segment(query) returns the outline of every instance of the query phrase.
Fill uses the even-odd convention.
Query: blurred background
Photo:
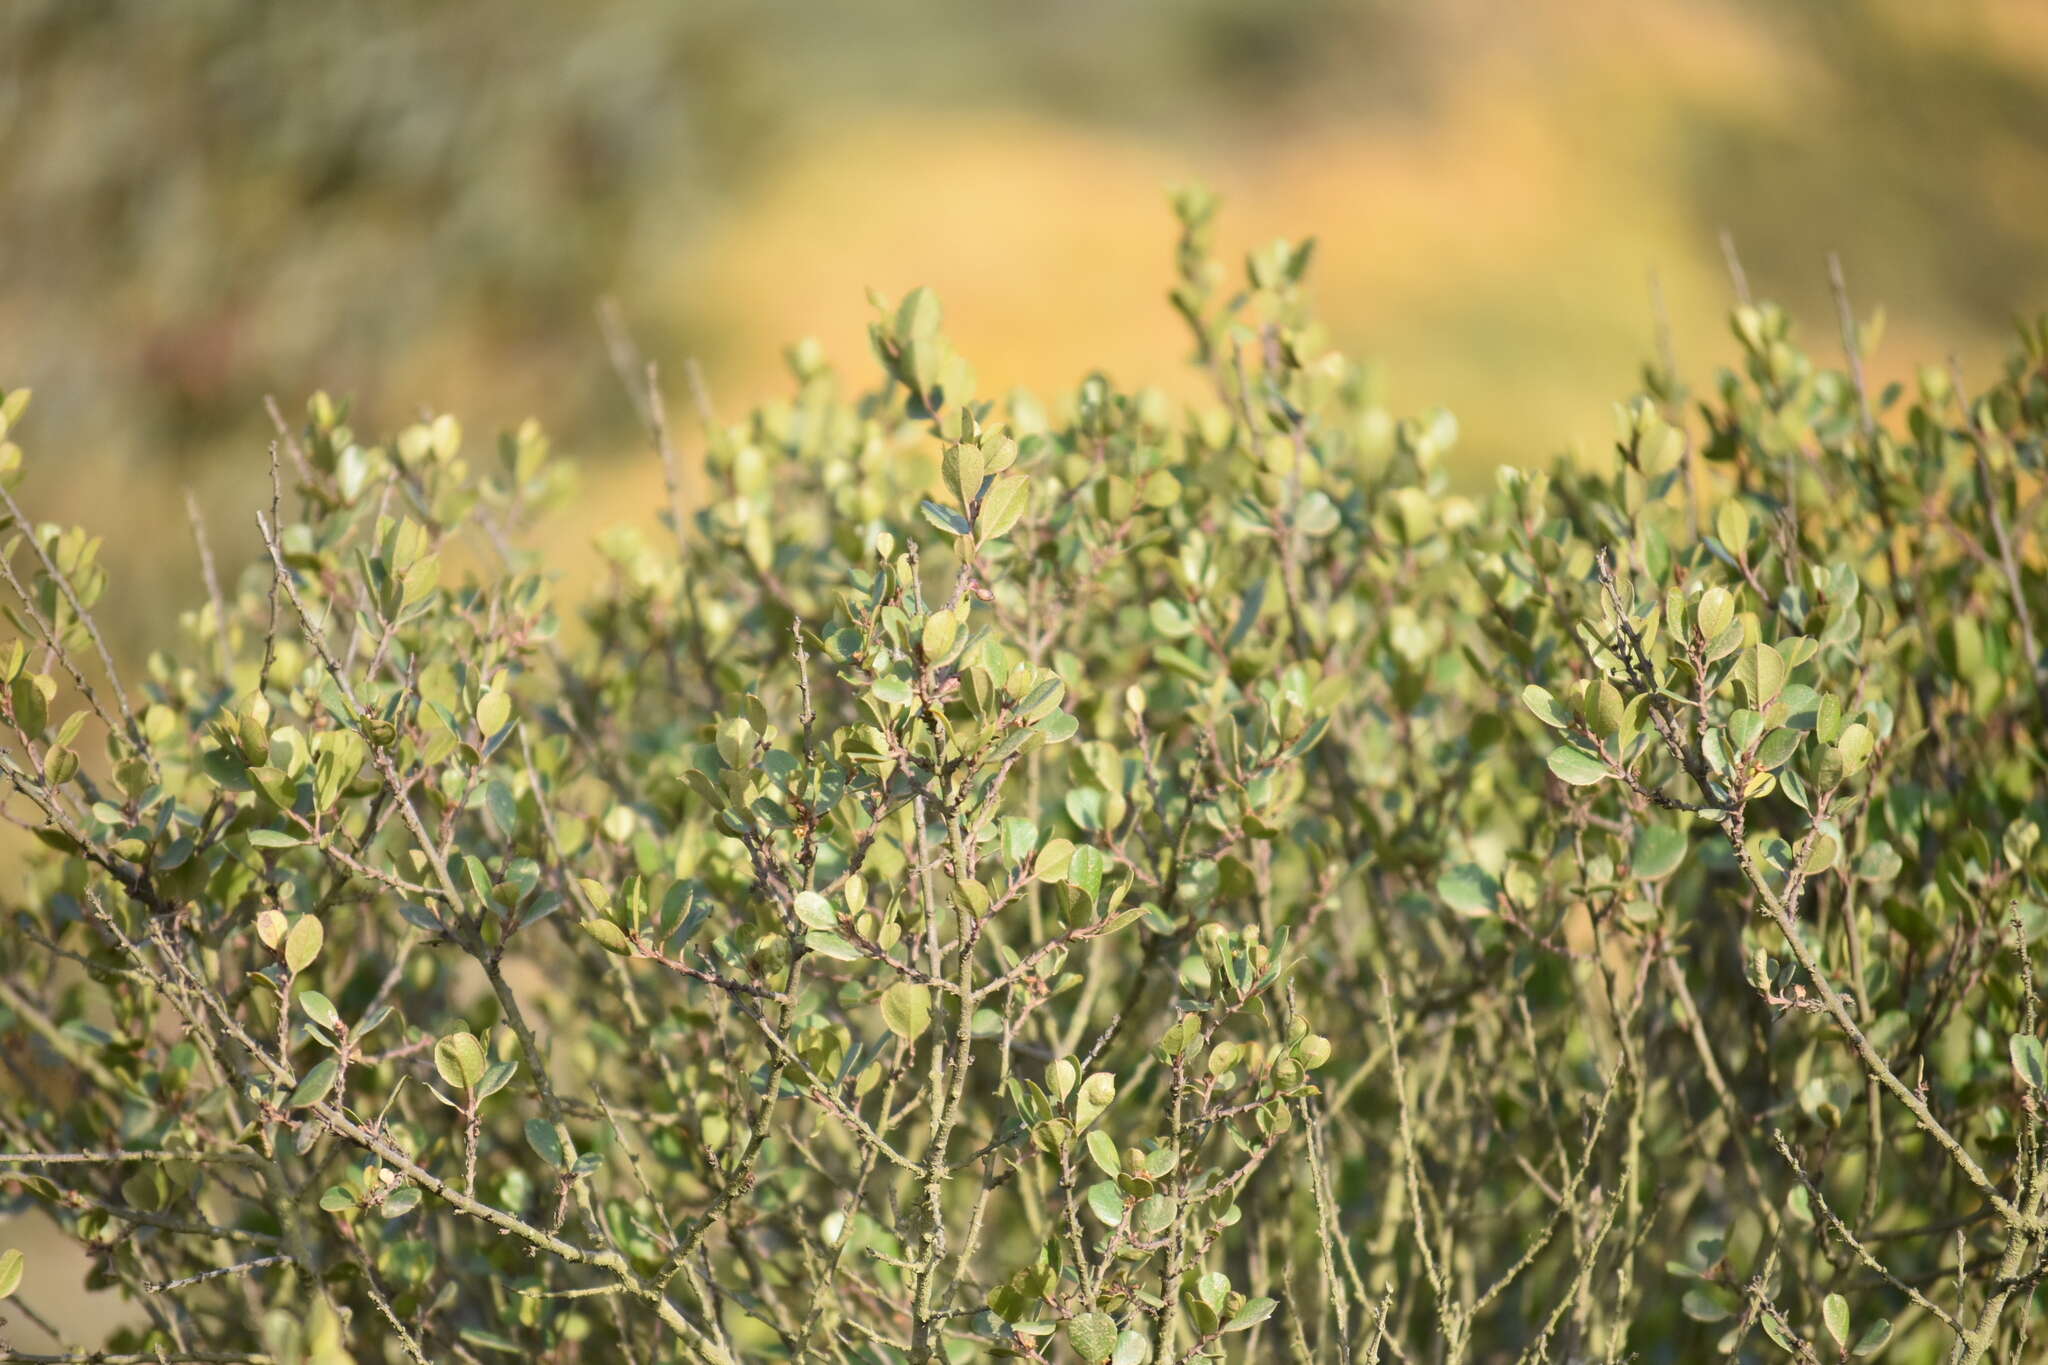
[[[1654,337],[1650,278],[1660,278],[1679,362],[1696,384],[1730,356],[1720,232],[1731,232],[1757,292],[1791,305],[1818,353],[1836,354],[1823,259],[1839,250],[1860,312],[1888,309],[1882,371],[1955,352],[1969,375],[1995,365],[2010,315],[2048,303],[2048,5],[2036,0],[1434,0],[1263,0],[799,3],[795,0],[277,3],[273,0],[12,0],[0,8],[0,387],[33,386],[25,496],[35,516],[91,523],[112,546],[114,621],[130,650],[172,639],[170,607],[199,597],[180,492],[195,490],[230,563],[246,553],[265,457],[264,394],[296,415],[315,386],[355,397],[360,431],[385,432],[427,408],[457,411],[475,441],[531,414],[585,461],[585,521],[645,515],[654,474],[607,361],[593,307],[606,294],[679,387],[684,358],[700,360],[720,412],[731,416],[781,383],[780,345],[806,335],[865,373],[865,290],[935,285],[987,391],[1065,385],[1098,364],[1124,383],[1178,383],[1186,343],[1168,306],[1171,183],[1203,179],[1226,194],[1225,238],[1235,249],[1279,235],[1318,235],[1317,293],[1342,347],[1382,362],[1391,407],[1456,411],[1469,473],[1602,440]]]

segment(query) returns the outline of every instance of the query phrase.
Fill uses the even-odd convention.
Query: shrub
[[[0,1185],[51,1215],[149,1319],[109,1344],[119,1359],[692,1361],[1253,1360],[2019,1359],[2048,1238],[2047,1078],[2031,966],[2042,914],[2045,326],[1983,392],[1931,367],[1913,395],[1863,384],[1869,330],[1846,321],[1847,369],[1817,367],[1768,305],[1734,312],[1739,361],[1694,400],[1663,366],[1619,413],[1613,458],[1501,474],[1484,498],[1455,491],[1448,416],[1394,422],[1306,311],[1307,245],[1262,249],[1235,293],[1210,255],[1212,200],[1187,193],[1175,294],[1214,398],[1188,406],[1093,375],[1060,403],[983,400],[923,290],[878,313],[879,383],[859,393],[798,346],[790,396],[730,425],[703,416],[705,491],[695,512],[653,370],[634,391],[670,480],[663,533],[603,536],[604,581],[566,617],[550,586],[546,535],[564,473],[531,425],[474,454],[447,416],[369,446],[324,395],[281,437],[259,513],[267,555],[183,619],[189,647],[126,687],[90,615],[104,585],[88,532],[35,526],[7,494],[15,640],[0,659],[10,811],[44,843],[6,917]],[[24,1313],[48,1282],[16,1253],[0,1269]]]

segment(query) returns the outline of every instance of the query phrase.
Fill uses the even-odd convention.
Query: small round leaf
[[[443,1037],[436,1045],[434,1055],[436,1068],[443,1081],[451,1087],[468,1091],[478,1087],[487,1071],[488,1061],[482,1044],[473,1034],[463,1031]]]

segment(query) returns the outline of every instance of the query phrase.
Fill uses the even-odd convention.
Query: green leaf
[[[1769,733],[1758,747],[1757,762],[1763,769],[1774,770],[1783,766],[1797,750],[1804,737],[1803,731],[1790,728],[1782,728]]]
[[[992,541],[1006,534],[1024,514],[1029,504],[1029,480],[1024,474],[1007,473],[998,477],[984,493],[976,523],[981,538],[985,541]]]
[[[257,790],[267,802],[280,810],[290,811],[296,803],[297,787],[295,781],[278,768],[268,765],[260,765],[248,769],[248,777]]]
[[[480,901],[488,898],[493,884],[488,870],[482,860],[474,855],[466,854],[453,862],[458,875],[455,879]]]
[[[1773,646],[1759,642],[1747,657],[1747,679],[1751,684],[1751,706],[1761,711],[1782,692],[1789,670],[1783,655]]]
[[[510,722],[512,708],[509,696],[501,690],[487,691],[480,699],[476,709],[476,719],[479,732],[486,737],[495,736]]]
[[[1874,749],[1875,738],[1869,727],[1859,722],[1845,726],[1834,747],[1842,759],[1844,776],[1854,776],[1866,765]]]
[[[1224,1332],[1235,1332],[1244,1331],[1268,1319],[1278,1306],[1275,1299],[1268,1297],[1256,1297],[1248,1300],[1241,1309],[1228,1320],[1224,1327]]]
[[[321,992],[308,989],[300,992],[297,998],[301,1011],[313,1022],[329,1032],[336,1032],[340,1030],[341,1020],[338,1011],[329,998]]]
[[[970,536],[974,528],[964,515],[954,509],[930,500],[924,500],[920,505],[920,510],[928,521],[941,530],[958,537]]]
[[[501,781],[494,781],[487,784],[484,795],[486,807],[499,830],[509,835],[517,831],[519,823],[517,799],[507,784]]]
[[[1066,1331],[1069,1345],[1080,1358],[1091,1365],[1102,1365],[1110,1360],[1117,1344],[1117,1329],[1114,1322],[1108,1315],[1097,1310],[1077,1315],[1067,1322]]]
[[[1025,818],[1012,816],[1005,817],[1001,824],[1001,857],[1012,865],[1022,864],[1030,855],[1037,843],[1038,829],[1036,823]]]
[[[472,1034],[464,1030],[439,1039],[434,1051],[436,1069],[445,1083],[454,1088],[466,1091],[473,1090],[480,1084],[487,1068],[487,1059],[482,1043]]]
[[[1096,1072],[1090,1074],[1078,1089],[1075,1102],[1074,1115],[1077,1128],[1086,1128],[1114,1100],[1116,1089],[1115,1077],[1107,1072]]]
[[[1047,882],[1058,882],[1065,879],[1076,847],[1066,838],[1057,836],[1048,840],[1038,852],[1035,864],[1035,874],[1039,880]]]
[[[1195,631],[1195,622],[1185,607],[1167,598],[1159,597],[1153,599],[1146,610],[1153,628],[1166,639],[1183,639]]]
[[[1049,744],[1062,743],[1078,732],[1078,722],[1072,714],[1056,710],[1035,723],[1031,728]]]
[[[25,732],[32,738],[40,735],[46,727],[48,699],[55,689],[52,683],[50,693],[44,692],[42,684],[48,681],[44,674],[20,674],[10,685],[17,721]]]
[[[809,928],[829,931],[837,928],[839,917],[826,897],[807,889],[796,894],[793,899],[793,909],[797,919]]]
[[[1182,494],[1182,487],[1178,478],[1168,469],[1155,469],[1145,476],[1138,492],[1145,505],[1156,510],[1170,509],[1177,504]],[[1305,505],[1303,514],[1296,522],[1311,534],[1319,533],[1308,529],[1310,518]],[[1324,507],[1328,507],[1333,527],[1336,514],[1334,506],[1330,505],[1327,495],[1318,494]]]
[[[914,693],[908,680],[893,674],[886,674],[874,680],[869,690],[871,695],[891,707],[907,707],[914,701]]]
[[[942,477],[948,488],[964,508],[979,494],[984,477],[984,458],[980,448],[972,444],[960,443],[948,446],[942,459]]]
[[[0,1253],[0,1301],[9,1298],[17,1291],[24,1278],[25,1266],[25,1255],[21,1250],[12,1248]]]
[[[1587,690],[1587,724],[1600,735],[1612,736],[1618,732],[1624,715],[1624,703],[1618,688],[1604,678],[1595,681]]]
[[[1632,844],[1629,863],[1630,874],[1640,880],[1653,881],[1668,877],[1681,866],[1689,846],[1687,831],[1672,823],[1656,822],[1640,825]]]
[[[927,617],[921,631],[920,645],[924,658],[929,661],[941,661],[949,654],[958,632],[959,618],[949,611],[939,611]]]
[[[549,1166],[559,1171],[566,1170],[570,1164],[570,1160],[553,1125],[546,1119],[539,1117],[527,1118],[524,1124],[524,1134],[530,1147]]]
[[[1058,707],[1064,695],[1065,687],[1063,680],[1054,676],[1041,682],[1018,703],[1017,712],[1020,719],[1027,723],[1035,722],[1045,717]]]
[[[1717,512],[1716,523],[1717,538],[1729,553],[1741,559],[1747,547],[1750,531],[1750,520],[1746,510],[1739,502],[1732,499],[1723,503]]]
[[[622,928],[610,920],[599,918],[582,920],[580,928],[608,952],[622,956],[630,956],[634,950],[631,942]]]
[[[1301,497],[1294,514],[1294,524],[1301,533],[1312,538],[1321,538],[1329,535],[1340,527],[1342,520],[1339,510],[1326,493],[1320,490],[1311,490]]]
[[[1899,853],[1889,842],[1882,840],[1872,840],[1858,857],[1854,870],[1856,877],[1875,882],[1889,882],[1895,879],[1903,869],[1903,860]]]
[[[865,955],[862,950],[838,934],[830,931],[812,930],[804,934],[804,943],[810,951],[834,960],[849,962],[861,961]]]
[[[1552,773],[1562,781],[1575,786],[1589,786],[1612,776],[1608,768],[1593,756],[1571,745],[1560,745],[1549,753],[1547,763]]]
[[[1730,1309],[1713,1293],[1705,1287],[1696,1287],[1686,1292],[1681,1301],[1682,1311],[1694,1320],[1711,1323],[1730,1317]]]
[[[324,943],[324,930],[321,922],[315,915],[305,914],[293,925],[284,942],[283,956],[287,970],[294,976],[307,969],[318,956]]]
[[[1813,732],[1817,739],[1826,744],[1834,744],[1839,740],[1845,721],[1842,702],[1833,692],[1821,696],[1816,708]]]
[[[1521,698],[1527,709],[1546,725],[1559,729],[1570,729],[1572,718],[1547,689],[1532,683],[1522,689]]]
[[[1066,882],[1081,891],[1092,902],[1098,898],[1107,860],[1100,850],[1091,845],[1082,845],[1074,848],[1065,873]]]
[[[2048,1052],[2038,1037],[2027,1034],[2012,1034],[2009,1040],[2009,1053],[2012,1064],[2023,1083],[2031,1089],[2038,1091],[2048,1089]]]
[[[881,1003],[881,1012],[886,1026],[899,1037],[909,1040],[922,1036],[928,1029],[931,1016],[930,990],[920,984],[900,980],[885,991]]]
[[[80,764],[76,753],[68,747],[60,744],[52,747],[45,752],[43,763],[43,771],[46,781],[54,786],[69,782],[78,771]]]
[[[264,828],[250,830],[247,837],[252,847],[272,850],[299,847],[306,841],[301,837],[281,831]]]
[[[1734,618],[1734,596],[1725,588],[1714,586],[1702,593],[1694,610],[1695,623],[1700,636],[1707,642],[1715,641],[1728,627]]]
[[[1859,1357],[1869,1356],[1881,1349],[1890,1339],[1892,1332],[1892,1323],[1887,1319],[1878,1319],[1865,1329],[1851,1349],[1852,1354]]]
[[[929,287],[919,286],[908,293],[899,306],[895,320],[897,339],[907,341],[934,336],[939,330],[942,319],[942,311],[938,298]]]
[[[1797,1355],[1799,1348],[1798,1344],[1774,1314],[1766,1313],[1761,1316],[1761,1324],[1766,1335],[1783,1350]]]
[[[288,1098],[286,1107],[293,1109],[310,1106],[322,1102],[334,1086],[339,1074],[338,1060],[330,1056],[319,1062],[307,1072]]]
[[[1822,1307],[1824,1323],[1829,1334],[1840,1348],[1849,1345],[1850,1311],[1846,1299],[1838,1293],[1829,1293],[1824,1298]]]
[[[492,1063],[487,1069],[477,1087],[477,1097],[481,1099],[495,1093],[506,1085],[517,1072],[518,1064],[516,1060],[507,1059]]]
[[[1112,1178],[1119,1176],[1122,1171],[1121,1162],[1114,1140],[1100,1128],[1088,1131],[1086,1143],[1091,1159],[1104,1174]]]
[[[1115,1227],[1121,1223],[1124,1213],[1124,1205],[1122,1191],[1114,1180],[1104,1180],[1091,1185],[1086,1192],[1085,1201],[1092,1214],[1106,1226]]]
[[[1482,916],[1493,914],[1497,910],[1500,887],[1497,881],[1478,866],[1467,863],[1448,869],[1438,876],[1435,886],[1438,897],[1451,909],[1463,915]]]
[[[1110,1365],[1147,1365],[1151,1358],[1151,1345],[1149,1337],[1134,1329],[1126,1329],[1119,1334]]]

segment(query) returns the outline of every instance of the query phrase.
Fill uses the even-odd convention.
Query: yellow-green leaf
[[[287,970],[294,975],[301,973],[318,957],[324,942],[324,929],[320,920],[311,913],[301,917],[291,928],[284,941],[283,954]]]
[[[885,991],[880,1005],[885,1024],[896,1035],[907,1040],[914,1039],[924,1034],[929,1025],[931,1014],[930,992],[925,986],[912,982],[898,981]]]
[[[471,1091],[480,1084],[487,1068],[487,1058],[481,1042],[471,1033],[464,1031],[443,1037],[436,1045],[434,1056],[436,1067],[443,1081],[452,1087]]]

